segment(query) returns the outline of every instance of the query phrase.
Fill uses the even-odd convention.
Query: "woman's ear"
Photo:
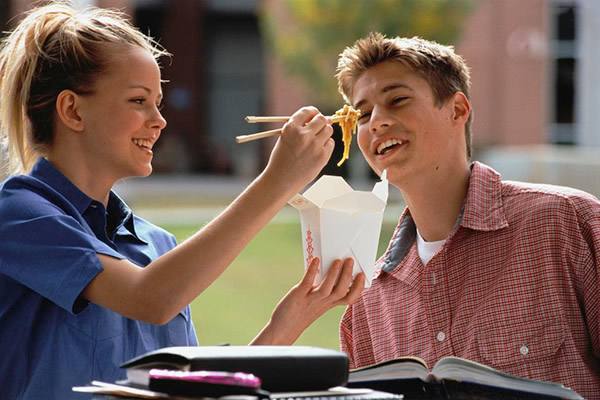
[[[84,122],[80,112],[80,96],[71,90],[63,90],[58,94],[56,102],[56,110],[59,121],[71,130],[79,132],[83,131],[84,127]]]
[[[461,122],[464,126],[467,122],[471,112],[471,105],[465,94],[461,92],[456,92],[453,96],[453,114],[452,118],[454,122]]]

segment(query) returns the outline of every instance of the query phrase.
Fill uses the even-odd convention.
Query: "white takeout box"
[[[303,195],[298,194],[288,203],[300,211],[305,270],[314,256],[321,259],[320,273],[316,280],[317,284],[323,280],[332,262],[336,259],[354,258],[353,276],[363,270],[366,278],[365,286],[370,287],[375,264],[384,211],[388,196],[388,183],[385,170],[381,176],[381,181],[375,184],[372,192],[354,190],[342,177],[325,175],[315,182]]]

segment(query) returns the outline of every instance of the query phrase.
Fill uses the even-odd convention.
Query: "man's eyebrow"
[[[405,84],[401,83],[395,83],[385,86],[382,90],[382,92],[385,93],[392,90],[400,88],[402,88],[412,91],[414,90],[409,86]]]
[[[405,84],[401,83],[394,83],[386,86],[381,89],[381,92],[384,93],[400,88],[410,90],[408,91],[413,91],[413,89],[409,86]],[[360,109],[360,107],[366,103],[365,99],[358,101],[354,106],[355,109]]]

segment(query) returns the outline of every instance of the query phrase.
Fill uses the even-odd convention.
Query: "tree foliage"
[[[262,16],[262,25],[268,44],[275,55],[282,63],[288,73],[300,77],[311,91],[312,96],[311,101],[324,108],[335,109],[341,98],[337,91],[334,75],[338,56],[344,48],[351,45],[359,38],[373,31],[380,31],[389,37],[398,36],[419,36],[445,44],[452,44],[457,40],[464,20],[471,8],[472,0],[280,0],[278,6],[283,8],[284,18],[279,18],[273,9],[266,9]]]

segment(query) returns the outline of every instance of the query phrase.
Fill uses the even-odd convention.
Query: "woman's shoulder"
[[[16,217],[33,217],[47,215],[54,215],[62,213],[57,203],[56,195],[53,189],[40,180],[28,175],[17,175],[9,178],[0,184],[0,219],[4,221],[12,219]]]
[[[173,247],[177,244],[175,236],[171,233],[165,229],[152,223],[149,221],[139,216],[134,213],[133,216],[135,230],[137,235],[142,239],[147,241],[151,241],[155,243],[159,241],[163,242],[172,247]]]

